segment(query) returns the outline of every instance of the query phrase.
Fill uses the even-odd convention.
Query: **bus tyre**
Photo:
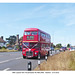
[[[27,57],[23,56],[23,60],[24,59]]]

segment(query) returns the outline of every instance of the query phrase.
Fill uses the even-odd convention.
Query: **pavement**
[[[27,71],[28,69],[28,62],[30,61],[32,64],[32,68],[30,69],[34,70],[38,65],[38,59],[34,58],[27,59],[23,59],[22,55],[22,51],[18,51],[20,52],[0,52],[0,71]],[[54,51],[51,52],[50,50],[50,55],[52,52],[52,55],[54,55],[60,52],[59,51],[58,49],[56,52]],[[39,61],[42,62],[46,60],[43,58]]]

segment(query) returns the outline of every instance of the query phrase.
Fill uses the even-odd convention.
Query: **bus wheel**
[[[27,56],[23,56],[23,59],[27,58],[25,57]]]

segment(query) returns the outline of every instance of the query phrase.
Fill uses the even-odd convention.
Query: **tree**
[[[70,44],[67,44],[67,47],[70,47]]]
[[[14,45],[16,42],[16,36],[12,35],[14,36],[10,36],[9,38],[6,38],[7,42],[11,45]]]
[[[56,48],[55,47],[54,43],[53,46],[50,47]]]
[[[61,48],[62,46],[62,44],[56,44],[56,48]]]
[[[51,45],[51,47],[55,48],[55,46],[52,42]]]

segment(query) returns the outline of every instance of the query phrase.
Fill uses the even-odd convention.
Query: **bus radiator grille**
[[[26,56],[33,56],[33,52],[31,51],[27,51],[26,54]]]

